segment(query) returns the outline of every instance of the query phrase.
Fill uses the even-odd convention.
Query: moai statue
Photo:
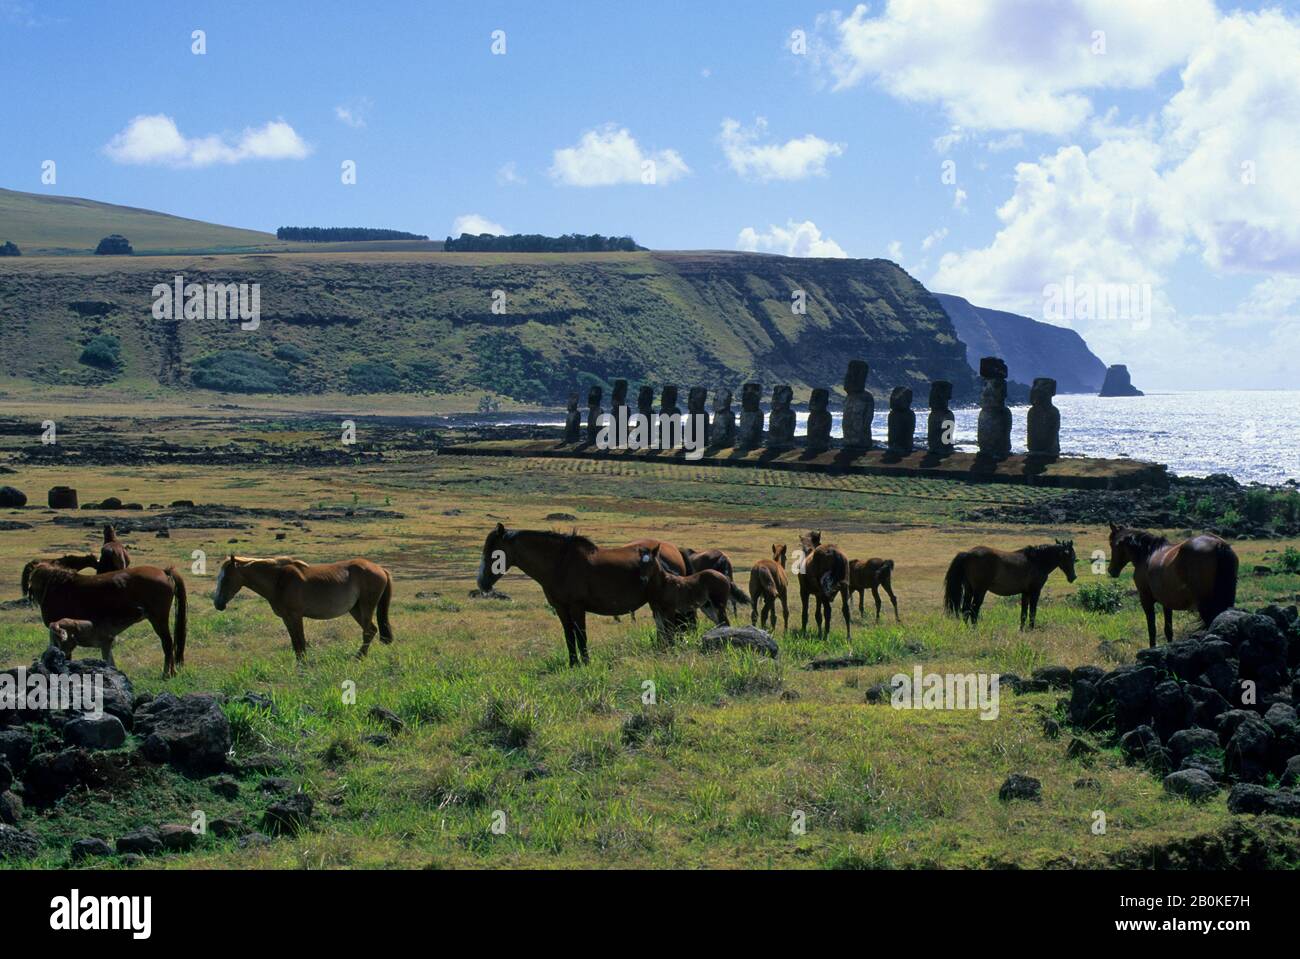
[[[690,419],[690,430],[703,429],[704,446],[709,445],[709,434],[707,414],[705,408],[707,397],[707,391],[705,387],[698,386],[689,388],[687,404],[687,412]]]
[[[624,379],[615,379],[611,399],[611,415],[615,423],[626,420],[628,411],[627,406],[628,380]]]
[[[680,415],[680,409],[677,404],[678,402],[678,388],[676,385],[668,384],[664,386],[661,396],[661,401],[660,414],[675,414]]]
[[[564,443],[569,444],[575,444],[581,442],[581,415],[578,408],[579,397],[576,392],[569,394],[565,424]]]
[[[871,447],[871,426],[874,413],[874,397],[865,389],[869,370],[868,364],[861,360],[850,360],[844,382],[846,397],[843,408],[842,423],[844,447],[856,450],[865,450]]]
[[[725,389],[719,389],[715,395],[714,413],[710,431],[710,443],[721,448],[730,448],[736,445],[736,417],[731,408],[732,398],[732,391]]]
[[[817,388],[812,391],[810,399],[810,410],[807,427],[806,448],[810,451],[818,452],[828,450],[831,444],[830,434],[832,422],[832,417],[828,410],[829,390],[822,388]]]
[[[603,413],[601,402],[603,391],[600,386],[594,386],[589,389],[588,402],[587,435],[586,439],[588,444],[595,444],[601,426],[600,419]]]
[[[1030,394],[1031,405],[1027,415],[1027,450],[1030,457],[1045,460],[1055,460],[1059,455],[1060,411],[1051,403],[1057,389],[1056,379],[1041,377],[1034,379]]]
[[[639,388],[637,400],[637,412],[645,418],[648,424],[654,417],[654,390],[652,386],[644,385]]]
[[[753,449],[762,445],[764,419],[761,407],[762,387],[760,383],[748,382],[742,386],[742,409],[739,420],[737,447],[744,449]]]
[[[898,386],[892,390],[889,401],[890,407],[887,423],[887,440],[888,452],[899,456],[908,455],[913,451],[916,420],[915,412],[911,408],[913,393],[909,387]]]
[[[980,456],[995,461],[1006,459],[1010,455],[1012,422],[1012,413],[1006,404],[1007,382],[1007,367],[1004,361],[995,357],[985,357],[980,360],[980,375],[984,381],[977,430],[977,442]]]
[[[927,447],[930,454],[946,457],[954,451],[955,417],[949,406],[952,396],[953,386],[951,382],[941,380],[932,382],[930,386],[929,403],[930,409],[927,427]]]
[[[778,385],[774,389],[768,427],[766,446],[775,449],[785,449],[793,446],[796,417],[791,407],[793,396],[792,388],[788,385]]]

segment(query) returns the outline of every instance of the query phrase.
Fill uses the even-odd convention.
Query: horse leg
[[[170,610],[170,603],[167,608],[162,611],[161,615],[149,614],[150,623],[160,640],[164,656],[164,679],[176,676],[173,640],[168,621],[168,614]]]
[[[1140,600],[1145,616],[1148,629],[1149,643],[1150,648],[1156,647],[1156,634],[1154,600],[1150,595],[1145,593],[1140,595]]]
[[[850,601],[848,589],[843,587],[840,591],[842,610],[846,628],[846,642],[851,643]],[[829,619],[830,611],[828,606],[828,621]]]
[[[286,613],[282,617],[290,638],[292,647],[298,662],[303,662],[305,658],[306,642],[302,616],[294,613]]]
[[[783,624],[783,633],[788,635],[788,617],[787,598],[785,592],[783,591],[777,594],[781,604]],[[776,616],[773,608],[772,615],[772,627],[775,631]]]
[[[801,632],[806,635],[807,631],[808,617],[808,592],[802,589],[801,590],[802,614],[802,621]]]
[[[865,618],[865,588],[856,590],[858,599],[860,617]]]
[[[568,655],[570,668],[578,666],[574,625],[571,617],[563,607],[555,606],[555,611],[561,622],[564,632]]]
[[[977,624],[981,607],[986,595],[987,590],[972,590],[970,616],[970,622],[972,626]]]
[[[1020,613],[1020,621],[1019,630],[1024,632],[1026,620],[1028,613],[1030,598],[1030,592],[1027,590],[1021,594]]]
[[[574,626],[574,632],[578,647],[579,654],[583,665],[589,664],[589,659],[587,647],[587,637],[585,621],[585,610],[580,608],[571,615]]]
[[[378,630],[373,621],[373,606],[364,609],[360,599],[357,604],[349,611],[362,630],[362,644],[356,656],[357,659],[363,659],[367,655],[372,641]]]
[[[882,607],[882,602],[879,594],[879,590],[878,586],[873,586],[872,589],[875,606],[876,622],[878,626]]]
[[[1034,591],[1030,599],[1030,630],[1036,628],[1036,616],[1037,608],[1041,594],[1041,587]]]
[[[1167,643],[1173,643],[1173,622],[1172,609],[1166,605],[1164,608],[1164,630]]]

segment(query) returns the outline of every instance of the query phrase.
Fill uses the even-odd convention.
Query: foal
[[[98,574],[126,569],[130,566],[130,558],[125,546],[117,537],[113,525],[105,525],[103,531],[103,543],[95,567]]]
[[[648,601],[662,637],[665,641],[671,643],[678,631],[669,625],[679,620],[682,614],[699,609],[715,624],[728,627],[727,606],[734,594],[739,594],[739,601],[748,604],[748,598],[734,588],[724,575],[714,570],[705,570],[685,576],[679,576],[667,571],[659,559],[660,546],[650,548],[638,546],[638,565],[640,581],[645,585]]]
[[[859,613],[865,618],[864,602],[866,589],[871,589],[875,603],[876,621],[879,624],[882,605],[879,589],[883,588],[891,601],[897,621],[901,622],[896,598],[892,590],[891,580],[894,563],[892,559],[871,558],[865,561],[854,560],[850,561],[850,594],[857,592],[859,603]]]
[[[769,616],[771,620],[771,629],[775,631],[776,617],[774,602],[779,600],[781,606],[784,630],[788,633],[788,611],[787,602],[788,580],[785,568],[786,548],[785,544],[771,544],[772,558],[758,560],[751,569],[749,591],[751,603],[751,625],[757,624],[766,630]]]
[[[50,644],[59,648],[69,659],[77,647],[95,647],[101,650],[101,658],[109,667],[115,667],[112,650],[116,635],[133,625],[132,621],[121,620],[117,621],[102,620],[98,623],[82,619],[63,618],[49,624]]]

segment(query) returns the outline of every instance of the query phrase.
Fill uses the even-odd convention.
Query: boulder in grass
[[[0,822],[16,826],[23,816],[24,808],[22,801],[14,792],[0,792]]]
[[[190,826],[181,824],[166,824],[159,829],[159,836],[163,848],[169,851],[186,851],[193,848],[197,840],[197,836]]]
[[[731,626],[719,626],[706,632],[701,638],[700,647],[702,651],[709,652],[718,650],[725,646],[750,649],[758,653],[774,658],[778,657],[778,645],[769,633],[754,626],[735,627]]]
[[[47,506],[52,509],[78,509],[77,491],[71,487],[63,486],[54,486],[47,491]]]
[[[98,838],[82,838],[74,841],[71,846],[70,853],[71,862],[75,864],[93,858],[105,857],[113,855],[113,850],[106,841]]]
[[[1045,682],[1049,688],[1065,690],[1070,688],[1072,679],[1072,673],[1069,667],[1061,666],[1046,666],[1035,669],[1031,675],[1032,680]]]
[[[0,486],[0,508],[4,508],[19,509],[25,507],[27,503],[27,497],[25,493],[15,487],[7,486]]]
[[[21,727],[11,729],[0,729],[0,757],[10,768],[15,776],[20,775],[28,763],[33,750],[34,741],[31,732]]]
[[[1021,800],[1041,802],[1041,782],[1035,778],[1019,774],[1013,774],[1004,781],[999,791],[999,799],[1004,802]]]
[[[70,746],[79,746],[91,750],[116,749],[125,743],[127,734],[122,722],[115,716],[108,714],[99,717],[81,716],[68,722],[64,727],[65,742]]]
[[[1173,680],[1167,680],[1156,685],[1153,694],[1152,710],[1154,727],[1162,740],[1166,741],[1175,733],[1192,725],[1194,721],[1195,704],[1182,685]]]
[[[1300,788],[1300,755],[1296,755],[1291,757],[1287,762],[1283,773],[1280,780],[1280,785],[1293,789]]]
[[[1163,781],[1164,789],[1171,794],[1197,802],[1208,799],[1218,791],[1218,785],[1211,776],[1202,770],[1193,768],[1177,771],[1166,776]]]
[[[165,743],[168,761],[178,769],[195,774],[208,774],[222,771],[226,763],[226,754],[231,746],[231,732],[229,722],[217,699],[213,695],[190,693],[179,698],[169,693],[164,693],[135,712],[135,733],[148,739],[156,736]],[[162,750],[156,744],[149,749],[156,754],[161,754]]]
[[[32,758],[22,776],[25,797],[35,806],[49,806],[80,786],[96,786],[101,784],[100,775],[91,759],[90,753],[82,747],[71,747],[56,753],[41,753]]]
[[[1230,792],[1227,803],[1229,811],[1235,814],[1265,814],[1292,817],[1300,817],[1300,795],[1288,790],[1270,789],[1258,784],[1246,783],[1237,783]]]
[[[1271,757],[1274,735],[1270,726],[1257,716],[1252,714],[1251,718],[1239,723],[1225,747],[1225,768],[1227,773],[1236,780],[1252,783],[1261,783],[1267,778],[1271,770]]]
[[[1101,694],[1114,703],[1115,718],[1117,730],[1122,733],[1150,723],[1155,687],[1157,683],[1157,670],[1150,666],[1131,665],[1120,667],[1105,675],[1098,687]]]
[[[116,842],[116,851],[120,854],[156,855],[164,849],[159,829],[151,826],[145,826],[119,837]]]
[[[24,860],[33,858],[39,854],[41,847],[39,839],[32,834],[9,824],[0,824],[0,861]]]
[[[313,809],[312,799],[304,793],[298,793],[281,801],[271,804],[267,809],[263,818],[263,826],[271,835],[296,835],[309,825]]]
[[[1209,729],[1197,728],[1188,728],[1175,733],[1168,739],[1168,746],[1175,761],[1181,763],[1183,759],[1195,755],[1216,755],[1220,749],[1220,743],[1217,734]]]

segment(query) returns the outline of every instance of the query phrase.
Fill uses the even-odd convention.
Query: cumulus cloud
[[[586,187],[634,184],[665,185],[689,174],[690,170],[678,152],[669,148],[656,151],[644,150],[627,129],[608,124],[601,128],[584,133],[576,145],[555,150],[549,174],[556,182],[564,185]]]
[[[767,121],[759,116],[752,128],[746,129],[738,121],[728,118],[722,121],[720,141],[729,164],[734,171],[742,177],[761,181],[782,180],[799,180],[814,175],[825,176],[827,159],[843,154],[843,144],[832,143],[812,134],[789,140],[782,144],[763,144],[759,142],[766,132]]]
[[[737,240],[737,248],[745,251],[775,253],[788,256],[807,257],[845,258],[849,255],[829,237],[823,237],[818,227],[811,221],[797,222],[789,219],[785,228],[772,224],[766,233],[760,233],[752,227],[742,229]]]
[[[311,148],[288,123],[278,119],[256,128],[247,128],[234,140],[216,134],[194,138],[184,137],[171,117],[162,114],[137,116],[105,146],[104,151],[114,162],[136,165],[158,165],[178,167],[203,167],[215,164],[231,164],[252,160],[301,159],[310,154]]]
[[[476,213],[470,213],[456,217],[453,223],[451,235],[456,238],[463,233],[475,235],[485,234],[498,235],[508,235],[509,231],[504,227],[493,221]]]
[[[1045,5],[1015,0],[890,0],[879,15],[871,16],[866,5],[858,5],[847,17],[835,12],[819,18],[819,42],[815,48],[816,59],[841,90],[871,80],[899,99],[940,105],[954,124],[978,130],[1019,130],[1063,134],[1078,127],[1093,110],[1088,92],[1104,88],[1136,88],[1148,86],[1166,70],[1183,64],[1192,50],[1212,33],[1216,16],[1212,0],[1144,0],[1140,3],[1117,3],[1112,0],[1061,0]]]
[[[372,102],[369,98],[361,97],[335,107],[335,115],[338,120],[348,126],[357,129],[366,127],[366,115],[372,106]]]

